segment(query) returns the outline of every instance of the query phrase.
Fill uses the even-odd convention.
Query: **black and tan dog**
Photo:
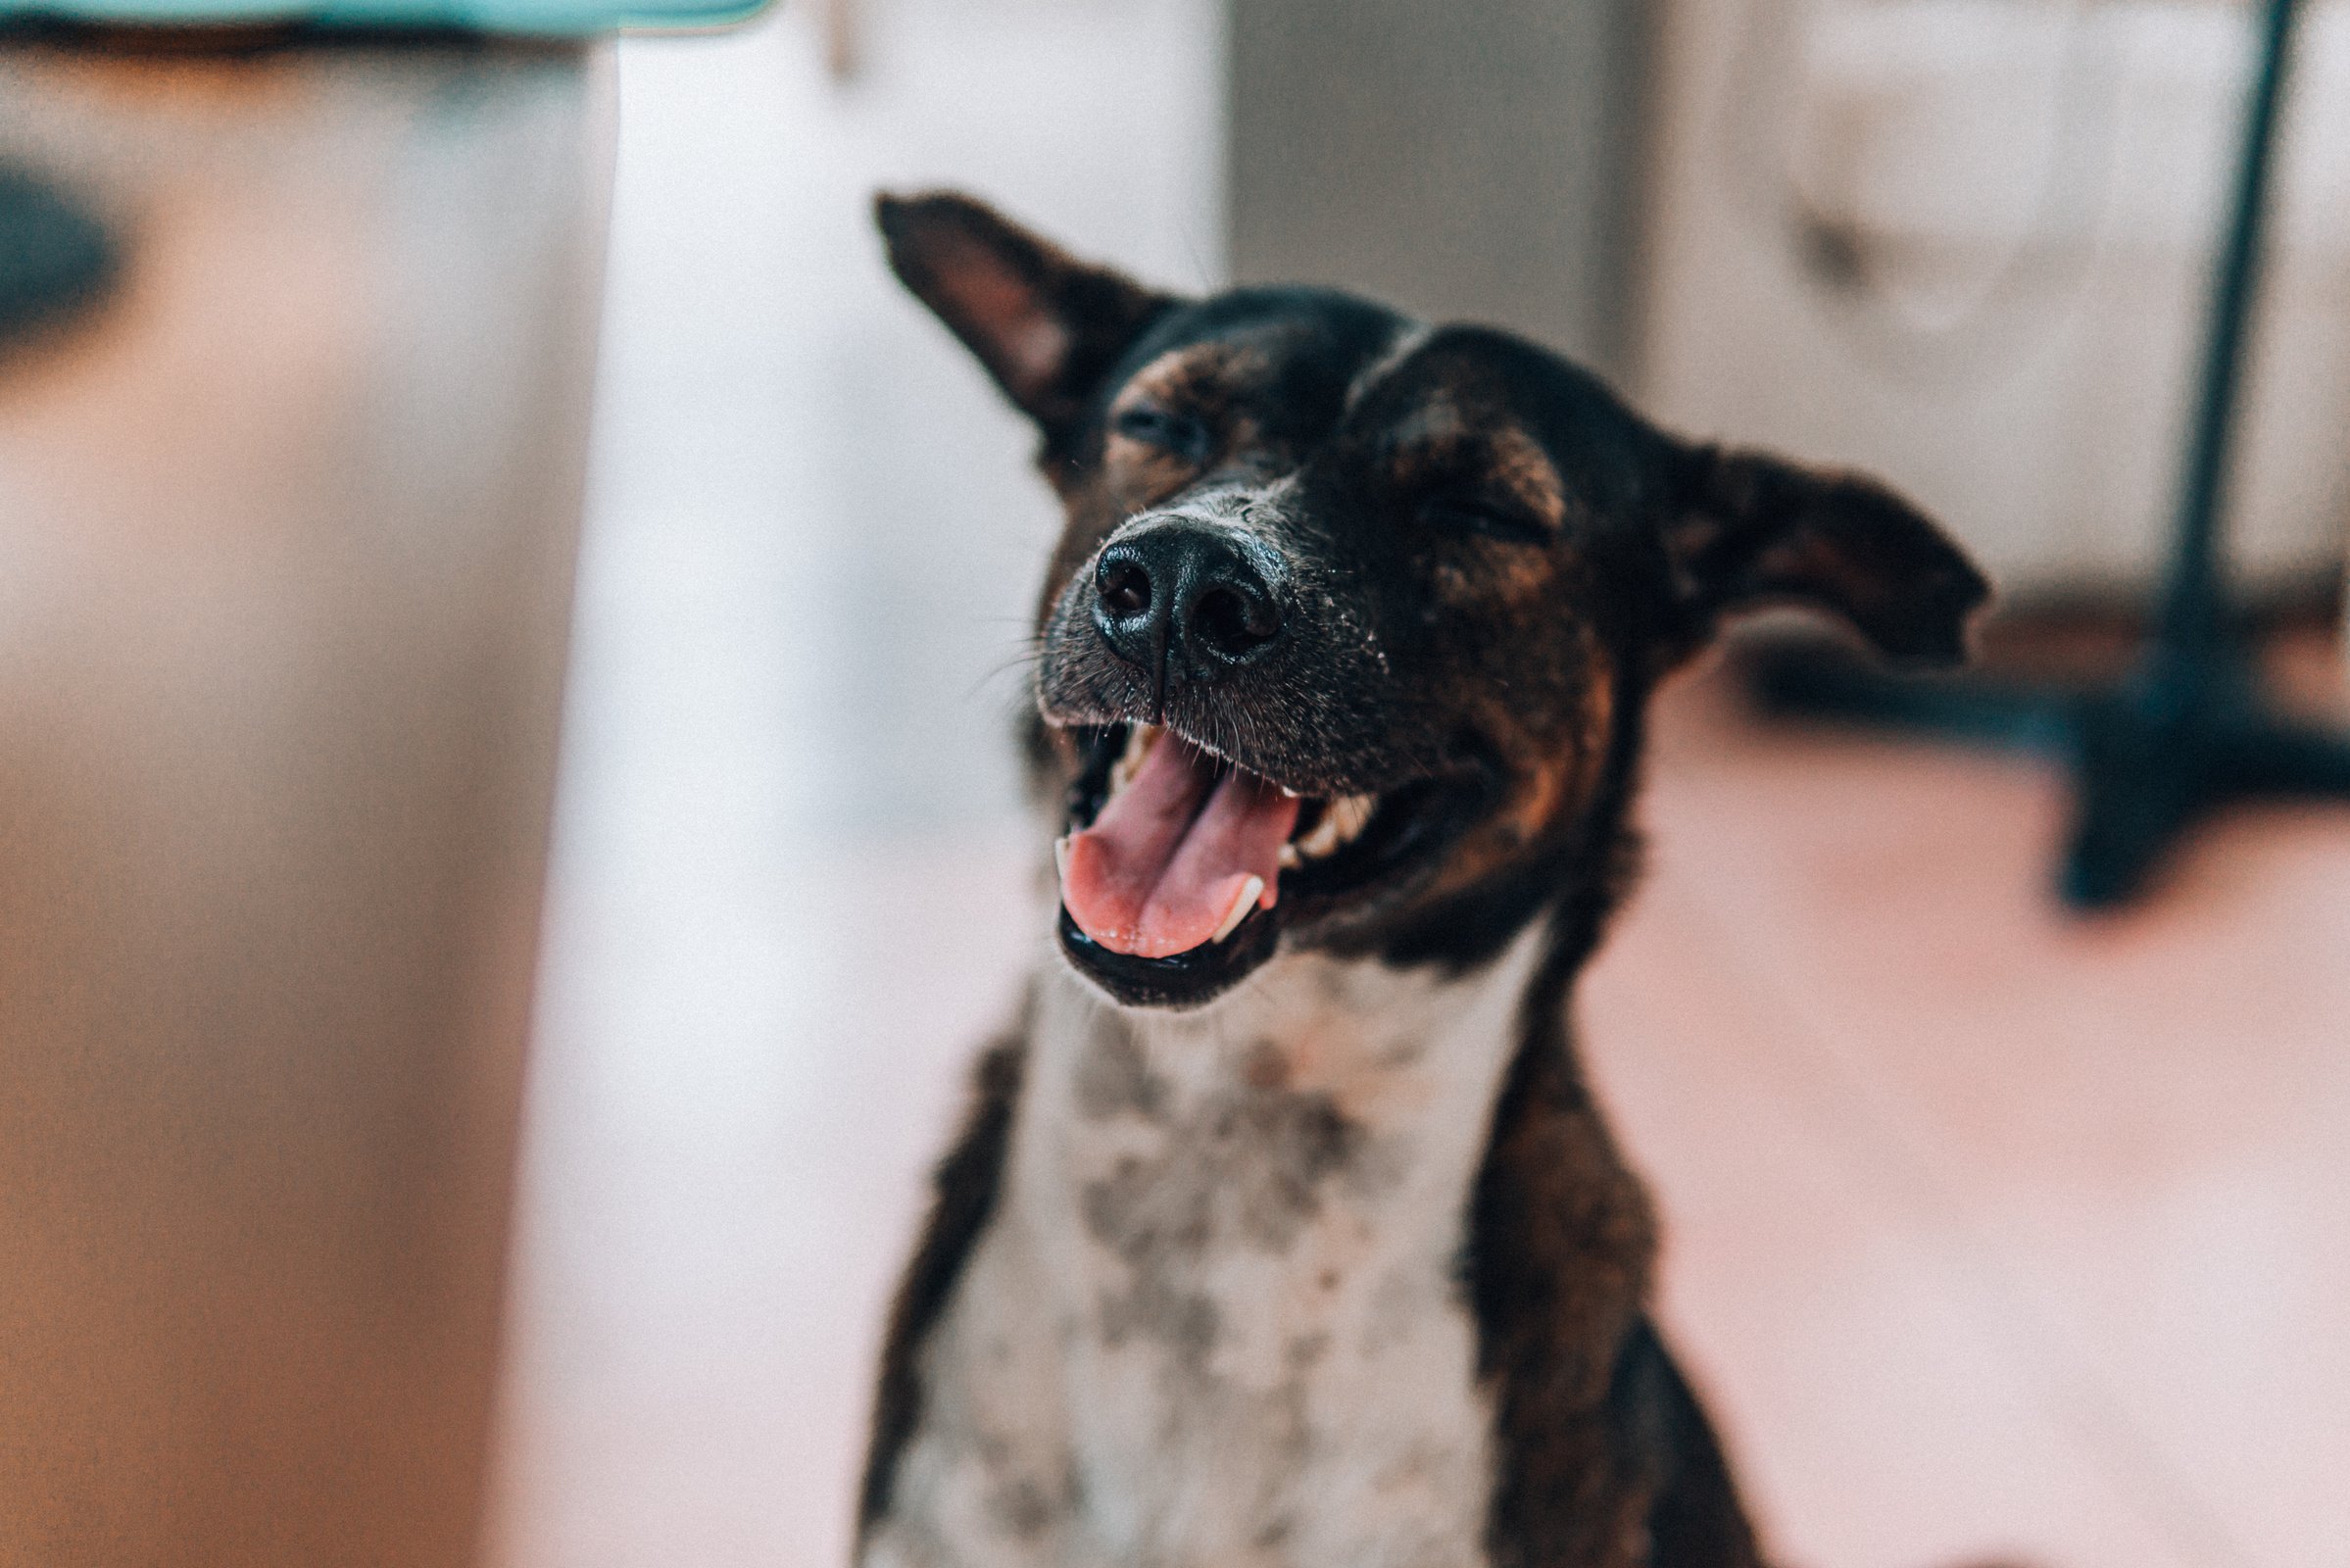
[[[1042,429],[1042,466],[1068,514],[1040,606],[1033,763],[1058,820],[1058,953],[1035,975],[1018,1030],[984,1054],[970,1122],[939,1172],[936,1208],[900,1294],[883,1364],[857,1547],[864,1567],[1567,1568],[1753,1564],[1758,1554],[1716,1440],[1647,1317],[1655,1245],[1652,1212],[1578,1074],[1564,1004],[1638,859],[1628,816],[1649,693],[1735,610],[1788,601],[1833,611],[1888,656],[1950,662],[1985,584],[1939,531],[1876,484],[1668,437],[1562,359],[1499,331],[1427,324],[1326,289],[1246,289],[1186,301],[1078,262],[962,196],[880,201],[892,266]]]

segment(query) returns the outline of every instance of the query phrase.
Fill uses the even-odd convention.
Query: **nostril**
[[[1108,564],[1099,580],[1099,592],[1102,605],[1113,615],[1122,619],[1141,614],[1150,609],[1153,599],[1150,575],[1138,563]]]
[[[1212,651],[1228,659],[1237,659],[1275,636],[1279,623],[1268,602],[1230,587],[1216,586],[1203,593],[1195,605],[1192,619],[1194,633]]]
[[[1110,652],[1126,662],[1151,671],[1154,680],[1217,681],[1259,655],[1281,635],[1282,613],[1271,583],[1223,530],[1185,516],[1140,522],[1104,548],[1092,568],[1091,621]]]

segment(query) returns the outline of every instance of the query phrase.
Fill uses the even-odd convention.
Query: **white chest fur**
[[[1465,1568],[1479,1563],[1491,1484],[1491,1414],[1475,1380],[1475,1333],[1454,1277],[1467,1205],[1535,946],[1531,931],[1504,957],[1463,981],[1312,957],[1283,958],[1209,1009],[1174,1015],[1120,1012],[1055,963],[1042,989],[1003,1199],[921,1359],[923,1418],[901,1460],[889,1518],[868,1543],[868,1568],[1158,1567]]]

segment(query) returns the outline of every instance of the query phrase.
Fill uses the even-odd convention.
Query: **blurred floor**
[[[1826,1568],[1945,1563],[1997,1550],[2047,1567],[2336,1563],[2350,1525],[2350,1358],[2340,1331],[2350,1275],[2350,815],[2277,810],[2231,818],[2192,847],[2158,899],[2099,922],[2065,917],[2044,894],[2067,805],[2052,775],[2024,764],[1833,733],[1752,729],[1702,680],[1664,702],[1647,805],[1654,869],[1583,993],[1583,1037],[1629,1147],[1657,1182],[1670,1225],[1666,1313],[1713,1395],[1787,1560]]]
[[[1212,32],[1197,0],[904,0],[874,9],[867,80],[836,91],[797,18],[731,39],[629,44],[597,485],[583,581],[521,1227],[495,1557],[506,1568],[740,1568],[842,1562],[876,1326],[972,1046],[999,1018],[1046,928],[1035,841],[1012,814],[1005,676],[1051,512],[1023,466],[1027,440],[940,333],[892,293],[862,224],[862,194],[875,180],[965,179],[1100,250],[1185,284],[1212,255]],[[1839,736],[1752,733],[1700,681],[1668,700],[1647,807],[1656,869],[1583,995],[1586,1048],[1671,1222],[1667,1316],[1718,1404],[1784,1558],[1797,1568],[1924,1568],[2001,1550],[2050,1568],[2315,1568],[2350,1539],[2350,819],[2282,813],[2236,819],[2197,848],[2163,900],[2107,924],[2067,924],[2041,896],[2063,802],[2032,767]]]

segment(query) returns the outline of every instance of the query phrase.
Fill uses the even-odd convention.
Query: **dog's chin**
[[[1250,908],[1214,938],[1182,952],[1152,956],[1122,951],[1088,933],[1064,903],[1056,916],[1059,949],[1078,974],[1123,1007],[1174,1009],[1199,1008],[1230,991],[1283,953],[1337,940],[1352,940],[1408,910],[1435,879],[1447,853],[1487,808],[1493,792],[1482,771],[1466,770],[1454,775],[1409,779],[1378,792],[1328,799],[1302,795],[1296,828],[1282,849],[1274,902]],[[1150,725],[1117,723],[1065,726],[1080,764],[1065,803],[1065,831],[1089,827],[1160,733]],[[1219,765],[1247,773],[1246,764],[1219,759]]]

